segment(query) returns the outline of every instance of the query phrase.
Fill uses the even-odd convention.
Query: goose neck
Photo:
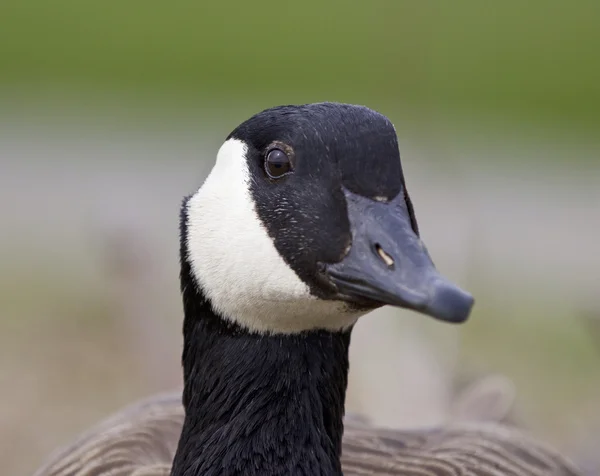
[[[347,384],[350,330],[343,332],[314,331],[290,335],[263,335],[251,333],[229,323],[216,314],[207,300],[198,294],[195,286],[182,286],[184,297],[184,347],[183,356],[185,420],[173,466],[172,476],[253,474],[266,476],[283,474],[342,475],[340,461],[345,395]]]

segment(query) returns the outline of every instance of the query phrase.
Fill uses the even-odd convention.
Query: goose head
[[[395,129],[388,118],[366,107],[333,103],[319,103],[299,106],[280,106],[262,111],[241,124],[228,136],[218,152],[215,164],[202,186],[184,201],[182,212],[182,262],[189,270],[189,282],[182,281],[182,286],[193,285],[218,316],[251,332],[277,334],[290,334],[313,330],[343,330],[351,327],[361,315],[384,305],[406,308],[447,322],[460,323],[468,318],[474,298],[439,274],[420,236],[414,211],[405,184]]]

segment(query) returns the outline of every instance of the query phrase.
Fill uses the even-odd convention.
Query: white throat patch
[[[251,179],[246,159],[247,145],[240,140],[230,139],[223,144],[218,153],[215,165],[202,186],[189,200],[187,206],[187,234],[188,258],[195,278],[216,311],[226,318],[254,331],[276,333],[293,333],[311,329],[324,329],[337,330],[350,326],[362,313],[351,311],[344,302],[321,300],[310,294],[309,288],[287,264],[278,252],[256,212],[250,189]]]

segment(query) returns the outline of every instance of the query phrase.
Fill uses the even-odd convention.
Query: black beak
[[[349,217],[352,229],[352,245],[347,255],[338,263],[325,265],[325,271],[338,290],[339,298],[367,306],[391,305],[411,309],[444,321],[456,323],[464,322],[468,317],[474,302],[473,297],[440,275],[436,269],[424,245],[412,227],[410,214],[402,193],[389,203],[379,202],[346,191]]]

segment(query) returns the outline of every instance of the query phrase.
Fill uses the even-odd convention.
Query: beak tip
[[[438,281],[431,300],[427,308],[428,313],[437,319],[452,323],[461,323],[467,320],[474,304],[474,300],[473,296],[454,285],[448,282],[442,281]]]

